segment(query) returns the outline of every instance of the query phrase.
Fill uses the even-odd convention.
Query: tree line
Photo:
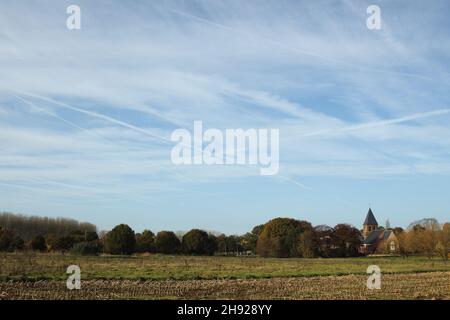
[[[34,250],[44,252],[68,252],[76,254],[89,255],[104,253],[116,255],[127,255],[145,253],[200,255],[257,255],[264,257],[290,258],[295,257],[305,258],[324,257],[353,257],[361,255],[360,250],[363,238],[360,230],[348,224],[339,224],[333,227],[322,225],[313,227],[310,222],[287,218],[275,218],[264,224],[256,226],[248,233],[238,236],[234,235],[216,234],[198,229],[193,229],[182,235],[169,231],[162,231],[155,233],[149,230],[137,233],[129,226],[125,224],[118,225],[108,232],[97,233],[93,224],[79,223],[74,220],[41,218],[42,220],[18,216],[20,223],[4,224],[5,219],[0,215],[0,251]],[[405,256],[412,255],[440,256],[444,259],[448,259],[450,244],[450,222],[440,225],[433,219],[428,219],[426,223],[422,222],[412,225],[406,230],[399,228],[390,229],[396,234],[400,245],[400,254]],[[33,226],[26,231],[27,221]],[[35,226],[35,221],[40,221],[40,229]],[[8,214],[8,221],[17,221]],[[23,233],[27,235],[26,239],[22,238]],[[386,253],[390,252],[386,247]]]
[[[96,226],[90,223],[77,221],[72,219],[62,218],[54,218],[35,216],[28,216],[4,212],[0,214],[0,225],[3,229],[14,230],[16,235],[26,241],[30,241],[35,236],[41,234],[41,235],[52,234],[56,236],[62,236],[67,235],[72,232],[79,231],[96,232]]]

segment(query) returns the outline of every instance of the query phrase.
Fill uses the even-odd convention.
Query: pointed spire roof
[[[370,207],[369,210],[365,219],[364,224],[365,225],[378,225],[378,222],[377,222],[371,209]]]

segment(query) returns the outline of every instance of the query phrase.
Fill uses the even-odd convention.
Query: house
[[[382,254],[393,254],[399,252],[399,242],[393,230],[384,228],[379,226],[377,221],[370,207],[363,225],[363,231],[362,229],[363,240],[362,244],[360,248],[360,253],[365,254],[375,254],[373,253]]]

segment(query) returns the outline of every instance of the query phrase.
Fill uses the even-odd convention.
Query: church
[[[360,250],[360,254],[394,254],[399,252],[399,242],[393,230],[386,226],[386,228],[380,227],[370,207],[364,222],[362,233],[363,237],[363,241]]]

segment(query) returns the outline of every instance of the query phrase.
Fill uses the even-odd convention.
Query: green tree
[[[334,229],[327,225],[321,225],[314,227],[315,236],[317,241],[317,254],[322,257],[328,258],[329,257],[334,257],[335,253],[333,249],[333,237]]]
[[[58,236],[51,234],[53,235],[47,235],[46,238],[46,244],[48,249],[52,251],[67,251],[71,249],[76,242],[72,236]]]
[[[106,236],[105,243],[105,248],[107,253],[114,254],[120,254],[129,255],[133,253],[135,249],[136,243],[135,234],[133,230],[129,226],[125,224],[120,224],[112,229]]]
[[[69,236],[72,237],[73,241],[73,243],[86,242],[94,241],[99,239],[98,235],[95,231],[81,230],[74,230],[69,233]]]
[[[80,243],[73,238],[74,237],[68,236],[62,236],[57,238],[56,246],[57,250],[66,251],[70,250],[73,246],[74,244],[78,243]]]
[[[232,235],[228,236],[227,235],[226,242],[228,251],[236,254],[244,250],[241,244],[242,240],[242,238],[238,236]]]
[[[0,226],[0,251],[4,251],[11,252],[18,250],[23,250],[24,248],[24,240],[14,232],[10,230],[1,228]]]
[[[183,252],[187,254],[204,255],[212,255],[214,252],[216,246],[213,242],[216,240],[209,236],[207,232],[197,229],[192,229],[183,236],[182,241],[182,248]]]
[[[0,251],[9,251],[10,248],[10,244],[12,240],[12,238],[9,232],[0,227]]]
[[[169,254],[175,254],[180,252],[181,246],[180,240],[178,238],[175,234],[174,232],[168,231],[160,231],[157,235],[155,241],[156,250],[158,253]]]
[[[42,235],[36,235],[31,241],[31,249],[36,251],[40,251],[42,252],[47,250],[45,239]]]
[[[99,240],[99,237],[96,231],[85,231],[84,234],[85,234],[85,238],[84,241],[90,242],[94,241]]]
[[[15,250],[23,250],[25,247],[25,243],[23,239],[17,235],[15,235],[11,244],[14,251]]]
[[[154,252],[155,250],[155,237],[154,233],[148,230],[145,230],[141,233],[136,234],[136,251],[140,253],[149,252]]]
[[[226,238],[227,238],[225,234],[221,234],[216,238],[217,250],[218,252],[222,254],[226,254],[227,253],[227,249]]]
[[[218,243],[217,238],[216,236],[212,234],[208,234],[208,241],[206,250],[206,254],[208,255],[212,255],[217,251],[218,247]]]
[[[241,237],[233,235],[227,236],[223,234],[218,237],[217,238],[217,251],[221,253],[226,255],[231,254],[235,254],[239,252],[241,252],[245,250],[251,250],[249,249],[244,249],[247,244],[246,240],[247,241],[245,236]]]
[[[101,247],[98,242],[99,241],[95,240],[93,241],[79,242],[73,245],[73,246],[70,251],[71,254],[88,256],[86,255],[97,255],[101,252]]]
[[[243,250],[248,251],[252,251],[254,254],[256,250],[256,244],[259,236],[264,228],[264,224],[262,224],[254,227],[251,232],[246,233],[243,237],[242,242]]]

